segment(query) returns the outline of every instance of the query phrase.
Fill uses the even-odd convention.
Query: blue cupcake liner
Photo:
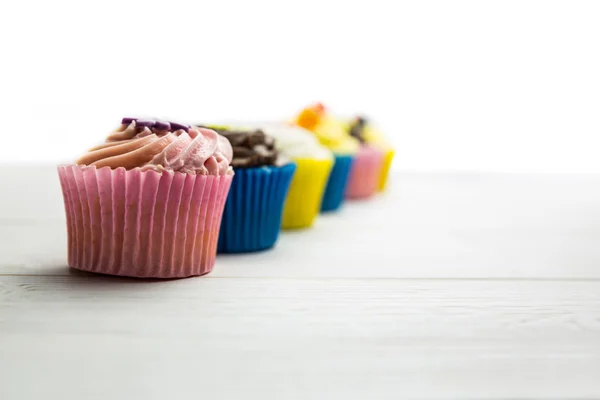
[[[239,253],[263,250],[273,247],[276,242],[280,232],[283,207],[296,165],[291,163],[281,167],[275,167],[269,166],[253,168],[237,168],[231,185],[222,218],[217,249],[218,253]]]
[[[350,155],[335,155],[335,162],[329,177],[323,198],[321,208],[321,212],[335,211],[340,207],[344,199],[344,195],[351,167],[354,157]]]

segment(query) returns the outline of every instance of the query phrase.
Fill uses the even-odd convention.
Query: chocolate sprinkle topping
[[[201,126],[214,130],[228,139],[232,145],[233,151],[233,159],[230,165],[236,168],[246,168],[264,166],[279,166],[288,163],[275,147],[275,141],[273,137],[266,135],[261,129],[251,130],[228,129],[226,128],[207,126]]]
[[[361,144],[365,143],[364,132],[365,126],[366,128],[367,121],[366,119],[362,117],[358,117],[351,123],[349,133],[354,138],[358,139]]]

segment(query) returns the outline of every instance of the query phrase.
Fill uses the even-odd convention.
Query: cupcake
[[[192,129],[187,125],[177,123],[143,119],[124,118],[120,127],[109,135],[104,143],[91,149],[72,165],[60,165],[58,169],[65,205],[68,237],[68,263],[70,267],[91,272],[123,276],[151,278],[175,278],[206,274],[212,270],[215,260],[221,218],[233,176],[231,166],[232,148],[227,139],[208,129]]]
[[[333,211],[339,209],[343,202],[350,172],[355,157],[360,147],[358,141],[350,136],[345,128],[344,124],[329,115],[321,104],[317,104],[306,108],[300,112],[296,119],[296,124],[312,132],[317,138],[319,142],[331,150],[334,156],[334,164],[327,183],[321,207],[321,211]]]
[[[233,156],[231,164],[235,172],[234,177],[223,215],[218,245],[218,253],[241,253],[258,251],[268,249],[275,245],[280,232],[284,202],[296,168],[295,164],[285,157],[275,148],[275,139],[259,129],[250,129],[219,126],[210,126],[229,140],[233,148]]]
[[[374,147],[383,152],[383,160],[381,166],[379,175],[376,186],[378,191],[384,191],[388,180],[389,172],[394,155],[394,151],[391,145],[376,127],[364,117],[357,117],[351,121],[348,127],[350,135],[356,138],[364,145],[369,145]]]
[[[296,163],[296,171],[292,180],[284,207],[282,223],[282,229],[295,229],[311,227],[321,208],[323,197],[333,164],[333,153],[319,142],[311,132],[298,126],[281,122],[267,122],[258,124],[265,132],[275,138],[275,145],[278,150]]]

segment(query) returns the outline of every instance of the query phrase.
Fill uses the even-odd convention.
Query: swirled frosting
[[[188,125],[161,121],[128,118],[124,118],[120,127],[109,135],[104,143],[91,149],[75,162],[79,165],[88,165],[100,168],[104,167],[117,168],[122,167],[128,170],[138,168],[160,172],[165,171],[174,171],[192,174],[209,175],[224,175],[233,173],[230,165],[233,155],[233,149],[228,140],[213,130],[204,128],[192,128]]]

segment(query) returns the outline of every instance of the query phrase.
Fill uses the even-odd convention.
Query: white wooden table
[[[6,166],[1,169],[0,256],[0,399],[303,399],[492,398],[600,398],[600,176],[546,176],[394,174],[390,193],[371,201],[348,204],[341,213],[323,216],[313,229],[283,234],[275,250],[258,254],[219,257],[214,272],[202,278],[153,282],[100,276],[69,270],[66,266],[66,232],[59,187],[53,167],[19,167],[18,174]]]

